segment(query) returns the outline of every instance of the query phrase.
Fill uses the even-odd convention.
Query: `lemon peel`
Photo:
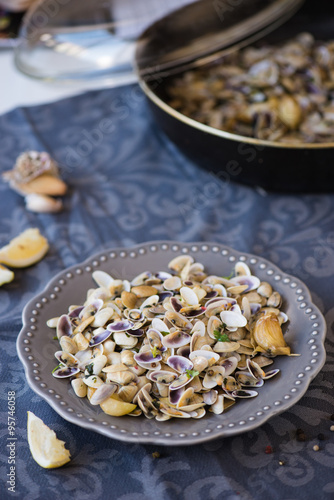
[[[32,412],[28,411],[27,433],[28,437],[29,448],[34,459],[41,467],[49,469],[50,468],[57,468],[64,465],[70,461],[70,452],[64,447],[65,443],[58,439],[54,431],[49,428],[46,424]]]
[[[46,254],[49,248],[48,242],[46,238],[40,234],[39,229],[35,228],[29,228],[13,239],[5,246],[0,249],[0,263],[16,268],[20,268],[27,267],[40,261]]]

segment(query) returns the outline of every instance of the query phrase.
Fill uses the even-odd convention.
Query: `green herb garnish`
[[[88,375],[89,376],[93,375],[93,374],[93,362],[85,366],[86,371],[87,369]]]
[[[230,342],[230,340],[227,334],[225,333],[220,333],[222,332],[216,329],[213,333],[217,341],[224,342]]]
[[[199,375],[199,371],[193,370],[186,370],[186,375],[187,373],[188,378],[197,377],[195,376]]]
[[[53,374],[56,370],[62,367],[63,366],[61,363],[59,364],[53,369],[51,373]]]
[[[157,346],[154,346],[153,349],[151,349],[152,354],[155,359],[159,353],[158,350]]]
[[[233,276],[234,274],[233,269],[231,273],[229,276],[224,276],[221,278],[228,280],[230,280]]]
[[[170,332],[166,331],[160,331],[160,333],[164,336],[169,335]]]
[[[53,340],[58,340],[58,338],[59,337],[55,336],[54,335]]]

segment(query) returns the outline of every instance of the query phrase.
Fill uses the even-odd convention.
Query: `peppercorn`
[[[314,445],[313,448],[314,451],[319,451],[319,449],[320,449],[318,445]]]
[[[325,435],[323,433],[319,433],[317,437],[319,441],[320,440],[321,441],[325,440]]]
[[[333,413],[330,417],[330,420],[334,421],[334,415]]]

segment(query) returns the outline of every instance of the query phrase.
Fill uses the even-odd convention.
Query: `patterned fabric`
[[[332,499],[334,495],[334,433],[329,431],[330,415],[334,413],[333,379],[334,339],[333,331],[334,317],[333,295],[334,267],[334,195],[308,195],[292,196],[273,194],[222,181],[211,173],[201,170],[179,153],[152,121],[143,95],[137,85],[111,90],[96,91],[48,105],[16,109],[0,118],[0,171],[10,170],[19,152],[30,149],[47,150],[60,163],[63,176],[70,186],[63,212],[54,216],[26,212],[22,198],[0,182],[0,246],[28,227],[38,227],[51,243],[51,249],[45,259],[31,268],[16,271],[16,280],[0,289],[1,377],[1,479],[5,483],[9,469],[8,461],[7,391],[16,391],[16,495],[2,487],[1,497],[28,500],[51,498],[139,500],[180,499],[184,500],[221,499],[265,500]],[[127,245],[156,239],[170,239],[184,241],[218,241],[242,251],[260,254],[305,281],[312,292],[314,301],[326,316],[328,327],[326,365],[298,404],[253,432],[192,447],[169,448],[121,443],[75,426],[63,420],[39,397],[26,384],[23,368],[16,355],[15,342],[21,326],[21,313],[26,302],[43,288],[55,273],[104,248]],[[67,444],[73,457],[70,464],[58,470],[45,471],[34,462],[29,452],[26,435],[26,410],[36,412]],[[296,441],[296,428],[302,428],[308,439],[304,442]],[[265,447],[272,446],[273,453],[265,454]],[[152,458],[153,451],[160,451],[160,458]],[[325,440],[318,441],[319,432],[325,434]],[[312,449],[317,443],[320,447],[318,453]]]

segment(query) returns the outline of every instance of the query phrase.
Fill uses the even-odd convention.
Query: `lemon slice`
[[[43,421],[31,412],[28,410],[28,419],[27,428],[29,448],[34,459],[42,468],[57,468],[62,466],[70,461],[70,453],[64,446],[65,443],[57,438],[55,432],[45,425]]]
[[[13,281],[14,277],[14,273],[10,270],[0,264],[0,286],[2,286],[2,285],[10,282]]]
[[[20,268],[29,266],[37,262],[42,259],[48,250],[49,246],[46,238],[42,236],[37,228],[31,228],[26,230],[18,236],[12,240],[11,240],[9,244],[0,249],[0,263],[16,268]]]
[[[135,404],[128,403],[121,401],[117,395],[111,395],[107,400],[103,401],[100,405],[101,409],[107,414],[114,416],[122,416],[130,413],[136,408]]]

